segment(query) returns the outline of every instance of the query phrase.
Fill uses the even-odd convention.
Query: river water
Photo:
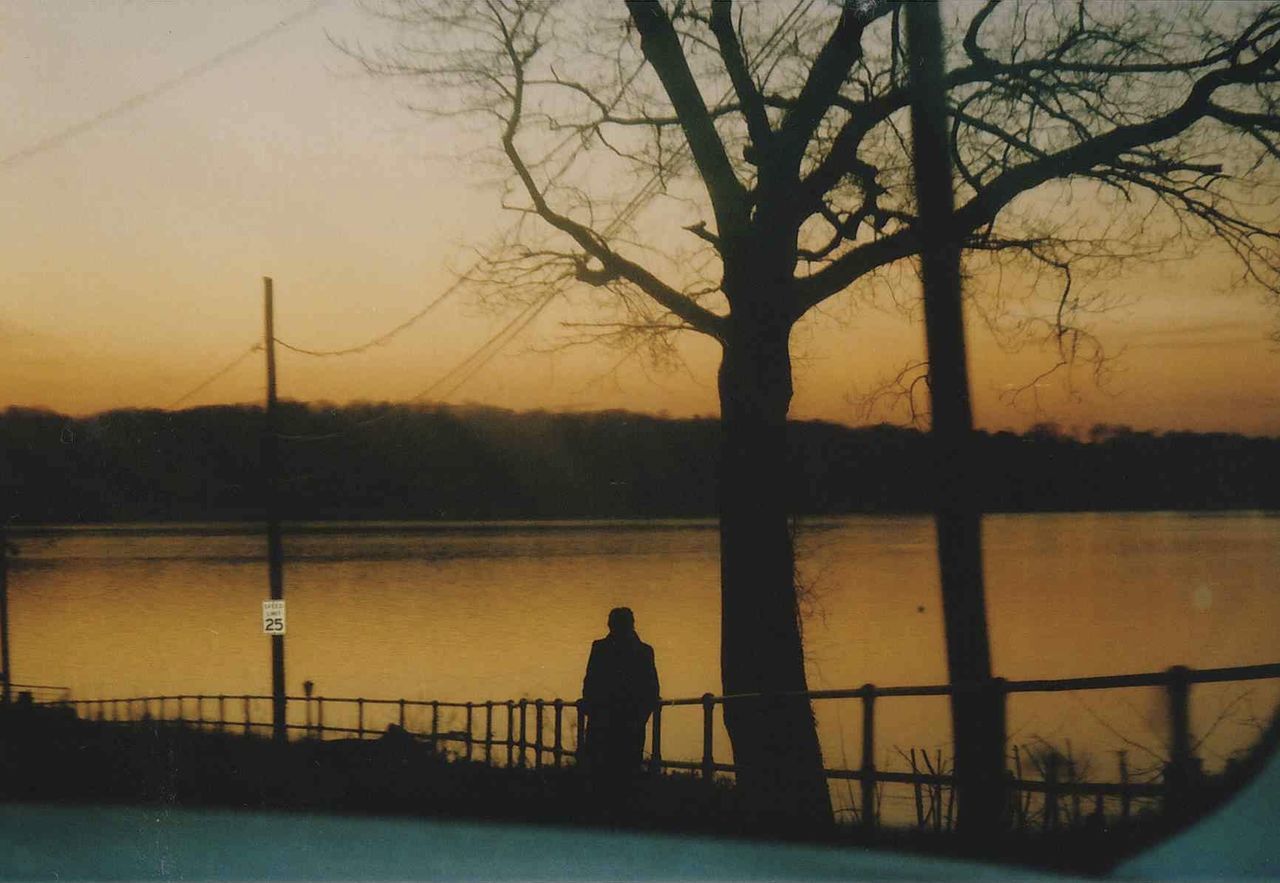
[[[712,521],[470,524],[295,524],[286,528],[287,682],[292,694],[310,679],[322,695],[454,700],[577,697],[590,642],[604,633],[608,609],[632,606],[641,636],[655,647],[664,697],[718,692],[718,536]],[[1174,664],[1211,667],[1280,662],[1280,517],[1268,513],[1152,514],[990,515],[983,527],[992,651],[996,672],[1012,680],[1158,671]],[[264,539],[258,528],[230,525],[28,529],[15,535],[20,552],[10,579],[12,663],[16,682],[69,685],[75,697],[270,692],[268,641],[261,634],[261,601],[268,595]],[[946,675],[932,524],[927,517],[858,516],[808,521],[798,534],[810,688],[941,683]],[[1115,751],[1128,750],[1132,768],[1153,767],[1165,749],[1167,711],[1158,688],[1011,698],[1010,733],[1014,745],[1069,748],[1094,779],[1115,779]],[[1250,742],[1280,696],[1272,682],[1194,688],[1193,725],[1210,769]],[[904,769],[909,748],[947,751],[949,736],[945,699],[887,699],[877,703],[877,761],[882,768]],[[818,714],[828,766],[857,766],[860,718],[856,701],[819,703]],[[672,710],[664,721],[664,755],[697,757],[701,729],[698,709]],[[717,732],[716,759],[729,759],[728,742]]]

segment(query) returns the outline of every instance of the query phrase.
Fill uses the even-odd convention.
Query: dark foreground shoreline
[[[954,833],[882,828],[872,832],[840,823],[827,831],[762,829],[744,811],[729,781],[710,788],[694,776],[679,774],[639,778],[625,801],[607,800],[593,794],[586,778],[575,768],[498,768],[458,759],[392,726],[378,741],[299,741],[281,745],[260,737],[202,731],[182,725],[149,721],[129,725],[79,719],[68,709],[13,706],[0,709],[0,804],[101,805],[254,811],[278,811],[508,822],[817,843],[834,847],[875,847],[922,855],[988,860],[1079,874],[1099,874],[1208,811],[1248,781],[1269,755],[1265,744],[1244,764],[1207,785],[1194,811],[1175,818],[1152,813],[1122,827],[1011,834],[990,843],[971,843]]]

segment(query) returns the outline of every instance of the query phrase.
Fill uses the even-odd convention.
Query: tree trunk
[[[911,108],[913,161],[920,216],[921,260],[929,373],[933,453],[940,467],[935,518],[949,676],[954,689],[951,697],[956,785],[959,798],[958,830],[970,838],[996,835],[1006,823],[1004,760],[1005,724],[1003,697],[998,684],[993,682],[984,591],[980,515],[973,486],[972,421],[962,299],[960,233],[954,227],[954,199],[943,82],[943,40],[937,4],[909,4],[907,18],[914,95]]]
[[[786,420],[792,392],[789,347],[790,322],[782,318],[754,317],[736,309],[725,342],[719,381],[721,408],[721,454],[720,499],[722,618],[721,655],[723,689],[726,694],[798,692],[807,689],[796,592],[793,543],[789,525]],[[738,785],[757,824],[772,830],[830,824],[831,807],[811,704],[807,698],[748,699],[726,702],[724,713],[738,771]]]

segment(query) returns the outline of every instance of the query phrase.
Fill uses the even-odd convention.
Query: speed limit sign
[[[265,600],[262,606],[262,617],[263,633],[267,635],[284,635],[286,631],[286,612],[284,600]]]

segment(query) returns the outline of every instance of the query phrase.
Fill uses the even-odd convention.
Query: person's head
[[[631,609],[627,607],[619,607],[611,610],[608,616],[608,627],[611,634],[625,635],[633,633],[635,629],[634,615]]]

